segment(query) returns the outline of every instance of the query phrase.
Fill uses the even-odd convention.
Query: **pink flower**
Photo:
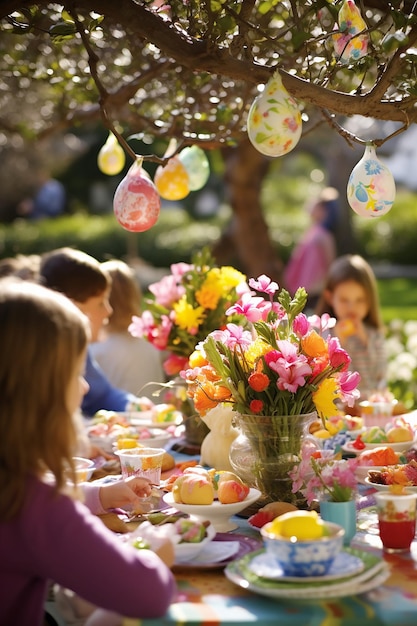
[[[356,388],[359,383],[360,379],[360,374],[356,372],[345,371],[340,374],[338,379],[340,388],[342,394],[342,398],[349,406],[353,406],[360,396],[360,391]]]
[[[174,376],[178,374],[187,367],[188,363],[188,358],[180,356],[175,354],[171,354],[163,363],[163,368],[167,376]]]
[[[332,367],[336,369],[341,369],[342,371],[346,371],[351,361],[350,357],[348,354],[340,345],[339,339],[336,337],[329,337],[328,341],[329,355],[329,360]]]
[[[173,303],[179,300],[185,292],[185,288],[181,285],[178,285],[176,278],[172,275],[169,275],[162,278],[159,282],[149,285],[149,290],[155,297],[158,304],[167,308],[171,307]]]
[[[293,324],[293,329],[297,336],[301,338],[305,336],[310,329],[310,324],[305,314],[301,313],[295,317]]]
[[[309,316],[308,320],[309,320],[310,324],[315,328],[322,334],[326,331],[334,327],[336,323],[336,319],[328,314],[326,313],[321,316],[322,317],[315,315]]]
[[[264,274],[259,276],[256,280],[252,278],[249,279],[249,286],[258,291],[273,296],[279,288],[278,283],[274,282],[267,276]]]
[[[266,307],[270,310],[270,304],[265,302],[263,298],[253,296],[253,292],[247,292],[242,294],[241,300],[237,303],[233,305],[226,310],[226,315],[238,314],[243,315],[252,323],[259,321],[263,318],[263,313]]]
[[[265,355],[265,361],[270,368],[278,374],[277,387],[281,390],[286,390],[295,393],[299,387],[304,386],[306,381],[306,377],[311,374],[312,370],[305,356],[298,354],[297,349],[289,340],[282,340],[277,342],[280,352],[273,350],[269,352]]]
[[[177,282],[179,282],[183,275],[193,269],[193,266],[189,264],[182,262],[179,263],[171,264],[170,268],[171,270],[172,275],[177,279]]]
[[[226,325],[226,329],[214,331],[208,335],[216,341],[220,341],[230,349],[233,350],[237,345],[242,347],[244,351],[250,346],[253,341],[252,335],[250,331],[246,330],[240,325],[230,323]]]

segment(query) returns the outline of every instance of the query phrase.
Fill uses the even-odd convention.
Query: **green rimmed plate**
[[[360,573],[331,580],[296,582],[284,580],[273,580],[261,577],[255,574],[251,566],[252,560],[266,550],[261,550],[250,553],[228,564],[225,570],[226,577],[240,587],[258,594],[278,599],[319,600],[331,598],[339,598],[366,592],[382,584],[390,575],[389,567],[383,559],[371,553],[351,548],[345,548],[344,552],[359,558],[363,561],[364,567]]]

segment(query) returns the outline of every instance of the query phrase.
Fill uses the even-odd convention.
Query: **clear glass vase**
[[[292,493],[292,481],[288,474],[300,460],[301,445],[304,439],[309,436],[309,426],[317,417],[317,413],[313,412],[308,414],[281,416],[260,416],[240,414],[235,415],[235,426],[240,430],[240,434],[231,445],[230,454],[230,462],[235,473],[247,484],[260,490],[266,500],[288,502],[300,507],[305,506],[305,498],[299,493]]]

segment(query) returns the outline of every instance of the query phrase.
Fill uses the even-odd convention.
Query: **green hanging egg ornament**
[[[178,156],[188,175],[189,179],[189,187],[190,191],[195,191],[201,189],[206,183],[210,174],[210,169],[209,162],[205,153],[200,147],[195,145],[184,148]]]

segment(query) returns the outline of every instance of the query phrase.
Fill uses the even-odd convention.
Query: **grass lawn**
[[[392,319],[413,320],[417,320],[417,279],[407,278],[394,278],[384,279],[378,279],[378,284],[383,318],[385,323],[389,323]]]

